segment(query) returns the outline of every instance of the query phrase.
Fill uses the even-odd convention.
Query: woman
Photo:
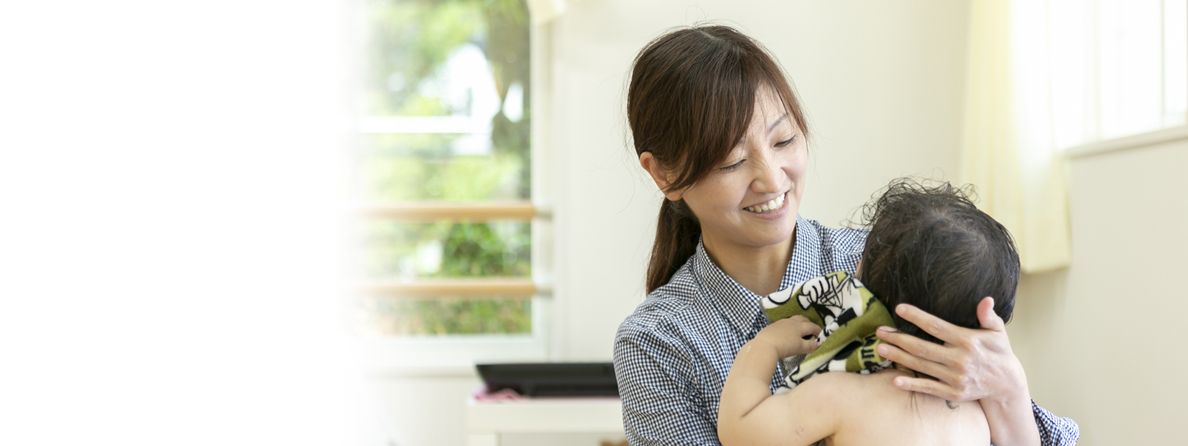
[[[807,129],[800,105],[778,65],[755,41],[725,26],[702,26],[670,32],[649,43],[635,59],[628,95],[628,118],[640,163],[664,194],[647,279],[648,298],[621,324],[615,340],[614,362],[622,400],[626,433],[631,444],[717,444],[716,421],[721,392],[736,352],[766,324],[758,302],[761,296],[836,270],[854,274],[867,234],[856,229],[828,228],[798,215],[808,160]],[[1013,354],[1001,321],[986,304],[977,307],[982,329],[956,327],[908,305],[900,305],[895,313],[944,342],[942,346],[901,333],[880,331],[882,357],[937,379],[896,377],[896,387],[954,401],[980,401],[995,443],[1013,444],[1038,435],[1043,445],[1074,444],[1079,433],[1075,422],[1055,416],[1031,402],[1021,364]],[[774,392],[784,371],[777,370],[770,385]]]

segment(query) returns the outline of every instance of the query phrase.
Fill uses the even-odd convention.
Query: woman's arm
[[[809,352],[817,347],[815,336],[809,341],[801,338],[815,334],[821,330],[801,315],[774,322],[763,329],[738,352],[723,388],[717,420],[719,440],[725,445],[736,444],[811,444],[833,433],[833,411],[812,412],[812,416],[804,416],[811,411],[798,409],[798,405],[806,403],[814,396],[802,391],[800,387],[786,394],[772,396],[769,386],[772,374],[778,361],[782,358]]]
[[[655,331],[625,324],[616,335],[614,350],[614,367],[620,395],[625,433],[630,444],[643,446],[671,444],[717,446],[718,442],[713,420],[706,405],[694,389],[689,374],[693,369],[687,350],[674,340]]]
[[[901,365],[931,376],[937,379],[899,377],[894,380],[896,386],[905,390],[925,393],[949,400],[971,401],[978,400],[986,414],[991,430],[992,442],[996,444],[1019,444],[1044,445],[1074,444],[1077,435],[1075,423],[1052,415],[1032,404],[1023,367],[1011,349],[1004,322],[993,312],[993,298],[984,298],[977,308],[981,329],[968,329],[950,324],[911,305],[901,304],[895,310],[900,317],[943,341],[943,345],[935,344],[884,327],[879,330],[878,337],[886,342],[879,347],[880,355]],[[1037,422],[1060,432],[1060,436],[1046,435],[1042,444]]]

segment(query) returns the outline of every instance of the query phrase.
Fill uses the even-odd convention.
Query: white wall
[[[554,151],[553,184],[543,184],[555,198],[556,237],[555,312],[551,357],[558,360],[610,360],[613,335],[619,323],[643,298],[645,266],[653,235],[660,194],[639,168],[627,137],[624,101],[631,60],[647,42],[670,28],[708,20],[734,26],[764,43],[786,68],[802,98],[811,125],[810,154],[813,163],[801,215],[837,225],[891,177],[912,174],[951,176],[956,173],[964,73],[965,22],[968,5],[966,1],[926,0],[887,2],[798,0],[770,2],[578,0],[553,24],[549,145]],[[378,378],[371,380],[378,403],[376,440],[404,438],[400,445],[452,445],[461,443],[462,401],[479,383],[470,373],[457,376]]]
[[[1135,149],[1074,158],[1070,161],[1070,222],[1072,233],[1072,261],[1068,270],[1024,278],[1019,291],[1015,320],[1008,326],[1017,355],[1025,364],[1033,397],[1043,406],[1080,422],[1083,445],[1166,444],[1171,439],[1182,438],[1188,415],[1183,403],[1188,400],[1188,385],[1183,384],[1182,371],[1188,369],[1188,358],[1179,349],[1188,310],[1188,292],[1180,282],[1186,262],[1188,218],[1188,178],[1183,171],[1188,164],[1188,139]]]

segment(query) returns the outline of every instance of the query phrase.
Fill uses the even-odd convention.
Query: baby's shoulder
[[[801,392],[805,397],[815,401],[829,401],[834,410],[844,415],[847,411],[868,412],[875,406],[897,403],[905,392],[893,386],[892,380],[898,374],[885,372],[870,374],[865,374],[842,372],[818,373],[798,386],[793,391]]]
[[[870,384],[867,375],[861,375],[856,373],[836,372],[817,373],[809,379],[796,386],[790,393],[795,394],[798,398],[807,400],[812,405],[828,404],[834,410],[842,410],[847,407],[864,405],[862,401],[867,395]]]

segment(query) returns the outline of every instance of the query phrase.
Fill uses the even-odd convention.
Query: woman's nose
[[[769,156],[763,156],[753,164],[755,169],[754,176],[752,183],[753,192],[766,194],[780,192],[784,182],[782,166]]]

